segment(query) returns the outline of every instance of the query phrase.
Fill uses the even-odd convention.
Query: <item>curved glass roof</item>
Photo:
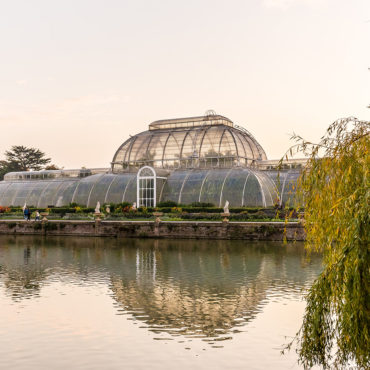
[[[164,120],[160,120],[152,122],[149,126],[149,130],[166,129],[173,128],[196,127],[207,125],[223,125],[233,127],[233,122],[229,119],[223,116],[214,114],[210,115],[202,116],[183,118],[172,119]]]
[[[25,180],[38,180],[45,179],[68,178],[80,178],[90,176],[96,174],[103,173],[107,173],[111,170],[108,168],[95,168],[91,169],[83,168],[82,169],[54,170],[27,171],[15,172],[10,172],[4,175],[4,181]]]
[[[231,207],[251,206],[260,207],[270,207],[276,202],[278,196],[277,189],[278,187],[284,204],[294,197],[296,180],[299,175],[299,171],[290,171],[282,175],[278,181],[276,171],[258,171],[248,168],[231,168],[229,169],[206,169],[182,170],[172,171],[167,178],[157,177],[156,198],[158,202],[169,200],[184,204],[190,204],[194,202],[203,202],[212,203],[216,206],[223,206],[228,199]],[[133,172],[119,174],[107,173],[97,174],[82,178],[60,178],[37,180],[0,181],[0,206],[22,206],[26,203],[27,205],[43,208],[49,206],[64,206],[74,202],[89,207],[94,207],[98,201],[102,204],[106,203],[137,202],[137,174]]]
[[[157,168],[173,169],[182,168],[214,168],[251,167],[255,162],[267,159],[265,152],[253,136],[246,130],[233,124],[228,118],[218,115],[204,116],[156,121],[149,125],[149,129],[132,137],[122,144],[115,154],[112,163],[112,172],[120,172],[148,165]]]

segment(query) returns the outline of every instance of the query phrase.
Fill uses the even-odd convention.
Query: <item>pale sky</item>
[[[331,122],[338,118],[353,116],[363,120],[370,120],[370,63],[370,0],[134,0],[43,0],[0,0],[0,156],[14,144],[39,148],[52,158],[52,162],[65,168],[108,167],[116,150],[129,136],[145,130],[150,122],[160,119],[201,115],[210,108],[251,131],[265,150],[269,159],[280,158],[290,145],[289,137],[294,131],[311,140],[318,140]]]

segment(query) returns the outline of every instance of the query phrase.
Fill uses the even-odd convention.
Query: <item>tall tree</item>
[[[45,158],[45,153],[44,153],[38,149],[25,147],[26,146],[12,146],[11,150],[5,152],[6,160],[12,168],[22,171],[35,170],[35,171],[40,170],[47,164],[52,160],[49,158]]]
[[[0,161],[0,180],[2,180],[4,176],[7,172],[17,171],[40,170],[44,168],[51,161],[50,158],[46,158],[44,153],[38,149],[25,147],[26,146],[12,146],[10,150],[5,152],[5,160]]]
[[[298,184],[299,199],[303,200],[305,209],[304,221],[307,238],[306,246],[309,251],[319,251],[323,253],[323,270],[309,290],[306,298],[307,302],[303,324],[295,339],[300,362],[307,368],[317,364],[325,368],[333,367],[346,368],[350,362],[356,363],[359,368],[370,368],[370,334],[369,330],[370,310],[370,273],[370,239],[370,181],[369,177],[370,161],[370,122],[360,121],[354,118],[348,118],[334,122],[328,129],[326,134],[318,144],[308,142],[298,136],[293,136],[298,144],[290,150],[291,154],[297,151],[309,155],[309,160],[300,177]]]
[[[7,162],[3,160],[1,160],[0,163],[0,180],[2,180],[4,176],[7,172],[10,172],[8,162]]]

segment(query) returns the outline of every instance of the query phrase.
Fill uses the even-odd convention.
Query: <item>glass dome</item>
[[[304,163],[301,159],[288,163],[280,174],[277,170],[280,161],[268,161],[262,147],[248,131],[236,125],[226,117],[212,113],[203,116],[155,121],[149,125],[149,130],[129,138],[115,153],[112,164],[112,171],[103,168],[68,170],[14,172],[6,174],[0,184],[0,206],[22,206],[26,204],[41,208],[52,206],[59,207],[74,203],[90,207],[106,203],[136,202],[138,206],[155,206],[159,202],[172,200],[180,204],[190,204],[196,202],[211,203],[221,208],[227,200],[231,207],[271,207],[279,200],[281,204],[291,204],[294,200],[299,169]]]
[[[155,121],[149,125],[149,130],[135,135],[122,144],[115,154],[112,163],[112,172],[120,172],[141,167],[147,165],[157,168],[173,169],[182,168],[212,168],[251,167],[256,161],[267,160],[266,155],[263,149],[253,136],[246,130],[233,124],[228,118],[218,115],[205,116]]]

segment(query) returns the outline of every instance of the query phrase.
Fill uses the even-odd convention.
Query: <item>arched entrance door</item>
[[[148,166],[144,166],[138,171],[137,178],[137,203],[138,207],[156,207],[156,172],[152,167]]]

